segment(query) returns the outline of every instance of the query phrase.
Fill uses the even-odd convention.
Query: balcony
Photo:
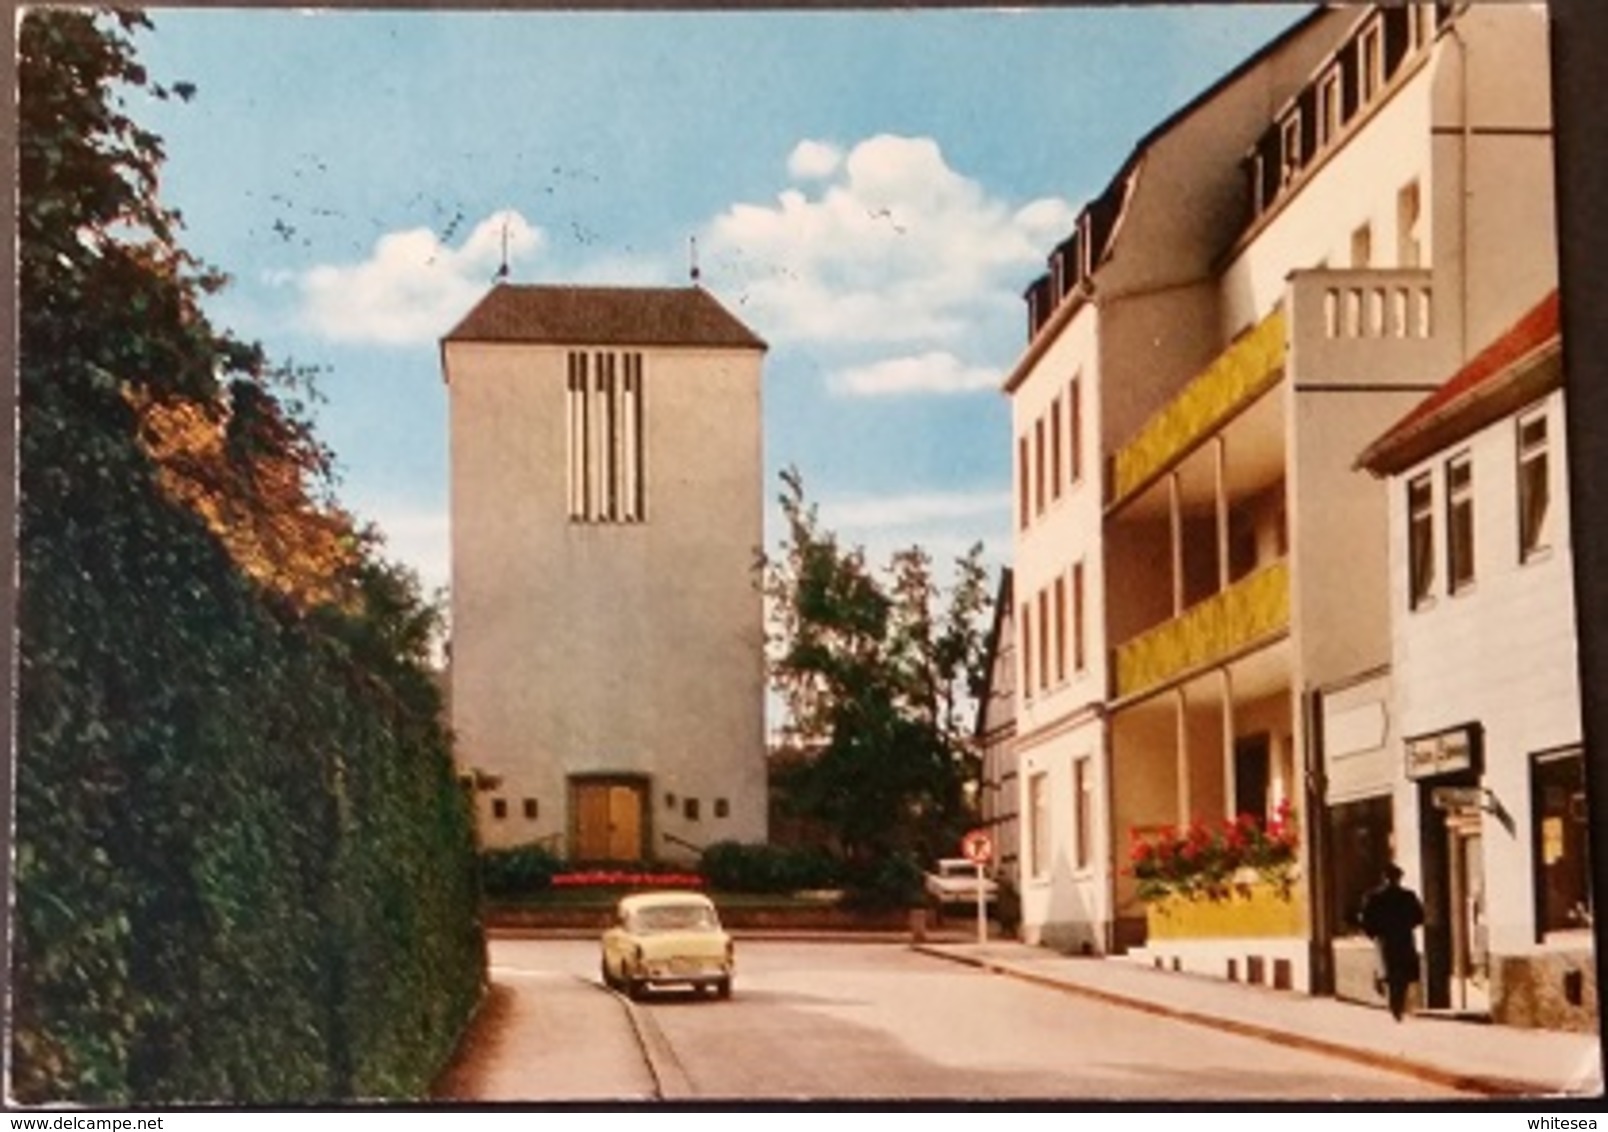
[[[1183,613],[1127,641],[1115,650],[1115,697],[1120,700],[1159,686],[1197,669],[1229,657],[1288,628],[1290,613],[1288,560],[1280,560],[1251,573],[1237,583],[1192,606]]]
[[[1132,497],[1274,385],[1283,374],[1286,349],[1286,330],[1283,312],[1277,309],[1255,327],[1238,339],[1144,424],[1134,438],[1113,454],[1111,473],[1111,503],[1118,504]]]

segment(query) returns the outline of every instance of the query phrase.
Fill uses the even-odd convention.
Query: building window
[[[1366,103],[1382,89],[1384,80],[1382,29],[1380,23],[1376,19],[1362,31],[1358,43],[1358,53],[1362,101]]]
[[[1055,624],[1055,679],[1057,684],[1065,682],[1067,674],[1066,668],[1067,658],[1067,605],[1066,580],[1064,574],[1055,578],[1053,603]]]
[[[1289,185],[1300,170],[1303,158],[1302,147],[1302,127],[1300,114],[1298,109],[1282,122],[1280,127],[1281,147],[1280,182],[1281,187]]]
[[[1428,473],[1413,479],[1408,485],[1409,607],[1416,609],[1428,601],[1432,595],[1434,584],[1434,507],[1432,481]]]
[[[1035,514],[1042,514],[1046,503],[1046,465],[1045,420],[1041,417],[1034,422],[1034,504]]]
[[[729,801],[725,798],[717,798],[714,803],[714,817],[718,819],[723,819],[729,817]]]
[[[568,352],[567,405],[569,492],[569,518],[578,522],[635,523],[646,519],[643,355],[638,352],[572,351]]]
[[[1517,456],[1517,486],[1520,550],[1521,561],[1527,560],[1549,546],[1549,470],[1547,417],[1544,411],[1518,419]]]
[[[1372,232],[1371,225],[1366,223],[1352,232],[1350,244],[1351,249],[1350,258],[1350,266],[1354,269],[1364,269],[1371,266],[1372,250]]]
[[[1531,765],[1537,941],[1548,932],[1588,928],[1593,921],[1583,752],[1576,749],[1533,756]]]
[[[1092,759],[1085,756],[1076,759],[1073,764],[1074,776],[1075,831],[1074,858],[1075,867],[1080,870],[1088,868],[1091,864],[1093,836],[1093,800]]]
[[[1082,433],[1081,382],[1079,376],[1074,376],[1068,387],[1068,394],[1069,474],[1070,482],[1075,483],[1082,478]]]
[[[1399,189],[1397,198],[1398,266],[1404,268],[1415,268],[1421,266],[1423,257],[1420,234],[1421,199],[1419,183],[1416,179]]]
[[[672,792],[667,792],[664,797],[665,801],[665,807],[670,810],[676,809],[677,805],[677,796]]]
[[[501,820],[507,818],[507,803],[505,799],[499,798],[495,798],[492,802],[492,815],[494,819]]]
[[[1337,935],[1361,934],[1360,913],[1364,897],[1377,884],[1386,864],[1390,862],[1393,812],[1391,795],[1387,794],[1330,806],[1328,818],[1333,851],[1330,855],[1332,874],[1332,915]]]
[[[700,820],[700,801],[696,798],[685,798],[683,801],[683,815],[686,820],[691,821],[696,821]]]
[[[1022,667],[1022,687],[1025,696],[1030,699],[1033,695],[1033,643],[1031,614],[1032,602],[1023,602],[1021,609],[1021,645]]]
[[[1038,594],[1039,655],[1038,659],[1039,671],[1039,688],[1046,691],[1050,682],[1050,643],[1049,594],[1047,589],[1041,589]]]
[[[1331,69],[1322,79],[1318,88],[1318,144],[1323,147],[1338,137],[1343,120],[1342,105],[1341,75],[1338,69]]]
[[[1082,672],[1086,666],[1085,570],[1084,563],[1080,561],[1074,564],[1072,574],[1072,621],[1073,663],[1075,671]]]
[[[1030,520],[1029,473],[1029,440],[1025,434],[1018,439],[1017,470],[1019,513],[1019,527],[1024,530],[1028,527]]]
[[[536,820],[538,816],[538,804],[536,799],[532,798],[525,798],[523,801],[523,813],[526,820]]]
[[[1047,876],[1050,857],[1050,839],[1047,774],[1040,772],[1029,777],[1029,875],[1035,879]]]
[[[1060,398],[1055,398],[1052,403],[1050,413],[1050,479],[1052,499],[1059,499],[1062,493],[1063,481],[1062,405]]]
[[[1450,592],[1457,593],[1472,584],[1475,578],[1474,509],[1472,462],[1467,453],[1451,458],[1446,465],[1447,505],[1447,541],[1448,587]]]

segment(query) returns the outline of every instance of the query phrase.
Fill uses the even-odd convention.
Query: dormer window
[[[1359,77],[1362,100],[1365,104],[1379,93],[1384,84],[1384,60],[1382,26],[1377,19],[1366,25],[1359,37],[1358,44]]]
[[[1280,179],[1281,187],[1290,184],[1300,170],[1303,156],[1302,145],[1301,117],[1298,110],[1293,112],[1280,124],[1281,148]]]
[[[1077,258],[1077,276],[1080,281],[1091,276],[1093,271],[1092,254],[1092,217],[1090,211],[1086,210],[1079,216],[1077,239],[1075,246]]]
[[[1320,147],[1328,144],[1338,137],[1343,122],[1341,74],[1337,68],[1333,68],[1320,79],[1317,97],[1317,142]]]

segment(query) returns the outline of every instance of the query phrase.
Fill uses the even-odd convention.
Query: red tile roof
[[[498,284],[446,335],[444,341],[484,341],[600,346],[679,346],[766,349],[766,343],[702,288],[601,287]]]
[[[1558,352],[1560,340],[1559,293],[1555,287],[1546,297],[1368,447],[1357,460],[1357,465],[1382,475],[1398,471],[1429,453],[1489,422],[1495,414],[1505,410],[1507,402],[1495,396],[1512,388],[1517,380],[1539,372],[1535,363]]]

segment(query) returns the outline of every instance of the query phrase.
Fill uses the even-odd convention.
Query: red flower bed
[[[1183,829],[1169,826],[1151,834],[1130,830],[1130,873],[1138,882],[1138,896],[1147,903],[1174,894],[1221,899],[1229,894],[1243,871],[1253,872],[1261,879],[1286,891],[1293,882],[1293,871],[1298,857],[1299,841],[1288,801],[1284,801],[1267,825],[1247,813],[1215,826],[1198,821]]]
[[[627,888],[702,888],[705,882],[700,875],[689,873],[655,873],[614,870],[587,870],[555,874],[551,880],[551,886],[562,888],[591,887]]]

